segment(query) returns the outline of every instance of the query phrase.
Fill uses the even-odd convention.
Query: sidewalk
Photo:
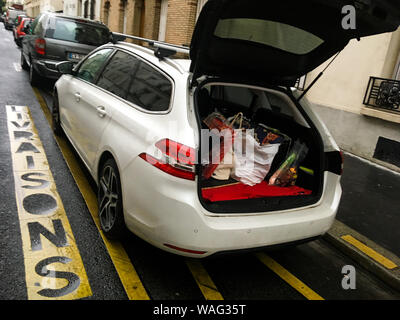
[[[400,174],[367,161],[360,159],[349,154],[344,155],[344,171],[342,177],[343,194],[334,226],[323,238],[351,257],[386,283],[400,291],[400,253]]]

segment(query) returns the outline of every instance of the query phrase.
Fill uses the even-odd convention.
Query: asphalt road
[[[189,268],[190,260],[166,253],[155,248],[132,235],[123,240],[122,245],[137,273],[142,284],[151,300],[203,300],[207,298],[202,281],[211,281],[220,297],[226,300],[303,300],[310,299],[310,295],[306,295],[301,287],[305,285],[313,291],[311,297],[318,296],[326,300],[387,299],[400,299],[400,295],[323,240],[318,240],[295,247],[267,253],[279,267],[275,268],[262,263],[259,257],[251,253],[207,259],[200,261],[201,270],[206,270],[206,277],[196,279],[196,272]],[[97,228],[80,191],[62,154],[43,111],[43,108],[28,81],[28,73],[19,68],[20,51],[13,41],[11,32],[5,30],[0,23],[0,67],[0,179],[1,183],[0,204],[0,215],[2,219],[0,226],[0,275],[0,300],[24,300],[29,298],[27,291],[28,278],[26,271],[30,262],[24,259],[24,232],[20,227],[16,201],[14,172],[7,124],[6,105],[28,106],[46,155],[59,194],[63,204],[90,284],[91,294],[81,299],[110,300],[127,300],[128,296],[124,283]],[[343,275],[342,268],[347,265],[355,266],[356,273],[356,288],[345,290],[342,286]],[[51,108],[51,83],[44,83],[39,90],[46,103],[45,107]],[[82,164],[83,178],[89,180],[90,187],[96,192],[95,187]]]

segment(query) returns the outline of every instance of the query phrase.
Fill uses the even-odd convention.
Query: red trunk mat
[[[282,187],[270,185],[265,181],[263,181],[255,186],[251,186],[240,183],[237,183],[223,186],[204,188],[202,190],[202,195],[204,199],[211,202],[246,199],[265,197],[295,196],[300,195],[310,195],[313,191],[296,186]]]

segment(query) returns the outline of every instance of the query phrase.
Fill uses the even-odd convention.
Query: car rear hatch
[[[253,83],[275,83],[281,85],[294,85],[296,79],[312,70],[346,46],[350,39],[362,37],[396,30],[400,22],[400,8],[395,0],[360,0],[356,1],[336,0],[309,0],[305,1],[291,0],[268,1],[246,0],[209,0],[203,8],[195,27],[190,48],[191,68],[194,80],[203,75],[238,78],[241,82],[247,80]],[[354,16],[348,6],[355,8]]]
[[[312,205],[318,202],[322,195],[324,172],[329,171],[340,175],[342,161],[338,151],[325,152],[321,134],[290,90],[298,78],[315,68],[344,48],[351,39],[397,30],[400,19],[399,8],[395,8],[393,1],[367,1],[313,0],[303,1],[209,0],[203,8],[195,28],[190,48],[192,83],[195,88],[195,110],[200,129],[211,129],[205,123],[208,116],[217,111],[227,119],[242,111],[253,127],[273,129],[289,137],[290,145],[277,153],[261,188],[259,183],[255,189],[239,186],[232,176],[228,179],[214,179],[205,173],[209,167],[201,162],[198,166],[200,200],[207,210],[216,213],[240,213],[261,212],[292,209]],[[306,145],[308,152],[297,170],[296,190],[275,189],[265,196],[271,177],[290,156],[296,140]],[[204,160],[203,149],[205,139],[200,131],[201,138],[198,159]],[[263,106],[255,112],[257,104]]]
[[[46,58],[52,60],[68,60],[77,63],[82,59],[90,52],[99,46],[109,42],[109,31],[106,27],[99,24],[92,23],[82,19],[75,19],[64,17],[52,17],[49,21],[48,28],[45,35],[46,41]]]

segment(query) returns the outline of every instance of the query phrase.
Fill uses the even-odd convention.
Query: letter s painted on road
[[[36,265],[35,270],[38,275],[49,278],[60,278],[68,280],[68,284],[62,288],[58,289],[45,288],[37,292],[41,295],[45,297],[59,297],[64,296],[72,292],[78,288],[80,283],[80,278],[74,273],[70,272],[56,271],[50,270],[46,267],[53,263],[61,263],[66,264],[72,261],[72,259],[66,257],[60,256],[53,256],[45,259],[41,261]]]

